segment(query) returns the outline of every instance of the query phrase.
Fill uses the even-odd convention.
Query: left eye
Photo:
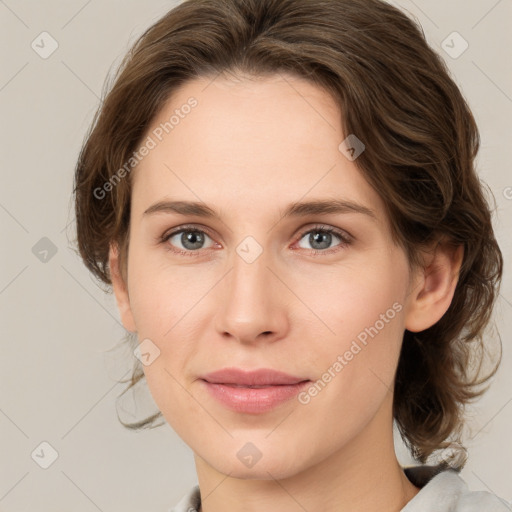
[[[330,249],[331,243],[333,240],[333,236],[341,241],[340,246],[348,245],[349,241],[348,237],[337,231],[331,228],[315,228],[303,233],[302,234],[300,240],[309,235],[307,239],[308,243],[313,247],[310,248],[316,252],[328,252],[324,249]]]

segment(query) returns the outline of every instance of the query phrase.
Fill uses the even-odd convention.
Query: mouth
[[[304,377],[299,377],[280,371],[269,368],[264,368],[256,370],[247,370],[231,367],[209,373],[201,377],[201,379],[212,384],[220,384],[228,386],[241,387],[246,387],[258,389],[273,386],[293,385],[310,380]]]
[[[253,414],[261,414],[270,411],[295,397],[300,391],[310,384],[311,380],[294,376],[273,370],[266,369],[250,372],[237,369],[226,369],[208,375],[199,379],[211,397],[215,398],[218,403],[224,407],[238,413]]]

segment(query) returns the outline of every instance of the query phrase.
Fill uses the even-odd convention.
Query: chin
[[[240,455],[235,452],[234,458],[226,458],[226,453],[220,455],[214,454],[210,459],[204,458],[205,461],[219,472],[234,478],[245,480],[282,480],[293,476],[301,470],[302,466],[294,457],[290,457],[276,448],[276,452],[271,456],[261,453],[261,458],[250,460],[250,457],[245,457],[244,452]],[[245,448],[248,453],[250,448]]]

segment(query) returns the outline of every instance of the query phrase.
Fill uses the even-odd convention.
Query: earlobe
[[[429,262],[423,267],[420,278],[412,292],[406,317],[405,328],[412,332],[420,332],[430,327],[439,321],[448,309],[453,299],[464,254],[464,249],[462,245],[456,246],[448,243],[438,242],[435,248],[433,257],[430,253]]]
[[[131,308],[127,285],[123,279],[119,263],[119,256],[117,244],[111,243],[109,251],[109,266],[112,284],[118,308],[123,325],[129,332],[137,332]]]

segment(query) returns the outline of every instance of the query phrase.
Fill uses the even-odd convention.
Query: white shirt
[[[412,483],[421,489],[418,493],[400,512],[512,512],[512,504],[486,491],[470,491],[465,482],[456,471],[450,469],[439,472],[434,466],[416,466],[404,468],[404,472]],[[199,486],[195,484],[170,512],[198,512],[201,502],[200,497]]]

